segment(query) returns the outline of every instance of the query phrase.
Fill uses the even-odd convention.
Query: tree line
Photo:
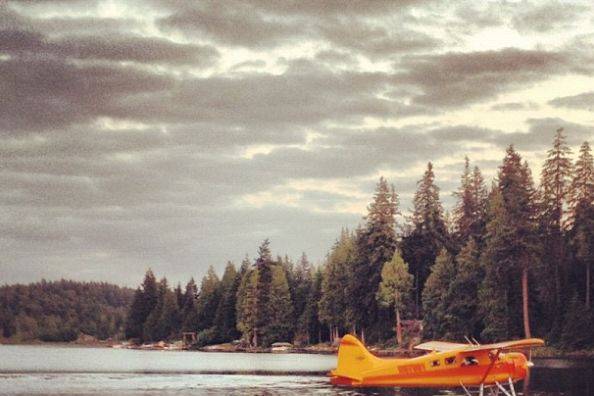
[[[302,344],[331,340],[347,332],[354,333],[369,342],[381,342],[396,336],[399,343],[404,343],[400,324],[403,319],[422,320],[424,338],[463,340],[469,336],[486,341],[536,336],[545,337],[550,343],[570,349],[586,348],[594,346],[594,335],[589,328],[594,319],[591,304],[591,274],[594,231],[594,166],[589,142],[582,143],[575,164],[561,128],[556,133],[540,174],[540,183],[536,187],[530,168],[513,146],[508,147],[495,179],[488,187],[479,169],[466,158],[453,212],[444,212],[432,164],[428,164],[414,196],[412,214],[397,224],[400,212],[398,194],[385,178],[380,178],[363,223],[354,230],[343,229],[320,267],[311,266],[305,254],[295,263],[288,257],[273,257],[268,240],[263,242],[254,261],[247,258],[238,267],[229,262],[220,280],[211,266],[199,287],[191,279],[183,291],[180,285],[172,291],[165,278],[158,282],[150,269],[135,294],[126,325],[126,337],[146,341],[177,337],[181,331],[197,331],[200,345],[239,339],[252,346],[265,346],[276,341],[293,341]]]
[[[34,340],[51,341],[75,341],[81,333],[100,339],[123,338],[126,319],[134,290],[105,283],[91,282],[79,282],[64,280],[50,282],[43,280],[29,285],[6,285],[0,287],[0,336],[20,343]]]

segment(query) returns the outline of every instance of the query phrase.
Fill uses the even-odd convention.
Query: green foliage
[[[457,271],[454,258],[443,248],[431,269],[431,273],[427,279],[422,295],[422,304],[424,315],[424,336],[430,338],[439,338],[443,337],[444,333],[443,325],[446,318],[449,289],[451,282],[455,279]]]
[[[241,274],[238,273],[233,263],[228,262],[223,275],[221,282],[220,300],[219,300],[214,321],[214,327],[220,339],[224,342],[232,341],[240,336],[236,328],[236,307],[237,295],[241,280]]]
[[[435,183],[435,177],[432,164],[429,162],[423,177],[417,184],[417,190],[413,199],[414,208],[412,230],[403,236],[401,247],[402,256],[409,265],[411,272],[414,276],[416,315],[420,315],[421,298],[424,286],[432,265],[441,249],[450,245],[449,238],[443,214],[443,208],[439,199],[439,189]]]
[[[388,185],[387,181],[382,177],[377,185],[373,201],[369,206],[365,227],[357,231],[355,247],[357,251],[354,264],[351,268],[348,287],[348,311],[347,315],[350,323],[364,335],[367,329],[367,340],[372,341],[379,339],[391,328],[391,323],[388,310],[382,310],[376,299],[376,295],[381,279],[382,268],[385,262],[391,260],[397,245],[395,216],[398,212],[398,198],[393,187]]]
[[[569,307],[564,319],[564,323],[560,345],[567,350],[577,350],[590,348],[594,343],[594,333],[592,330],[592,325],[594,322],[594,313],[581,302],[576,293],[574,296],[570,301]]]
[[[82,333],[101,339],[124,337],[124,325],[127,308],[132,302],[134,290],[104,283],[90,282],[92,283],[69,281],[64,280],[51,282],[43,281],[26,285],[20,284],[0,287],[0,328],[2,336],[19,341],[43,340],[48,341],[73,341]]]
[[[347,313],[347,309],[350,303],[350,297],[348,294],[349,280],[348,276],[356,260],[355,240],[353,235],[343,228],[340,238],[334,245],[323,269],[322,277],[321,290],[322,294],[319,300],[319,317],[321,322],[334,329],[339,329],[339,331],[343,331],[348,328]]]
[[[478,245],[472,236],[456,258],[457,269],[456,274],[449,286],[447,294],[446,305],[445,309],[446,313],[443,323],[443,335],[444,339],[463,340],[465,336],[469,337],[472,336],[478,338],[482,330],[482,319],[479,310],[478,287],[484,278],[484,271],[480,263]]]
[[[408,267],[397,250],[391,260],[386,262],[382,268],[381,277],[381,281],[376,296],[377,300],[382,304],[395,310],[403,313],[410,309],[411,296],[413,285],[413,277],[408,271]]]

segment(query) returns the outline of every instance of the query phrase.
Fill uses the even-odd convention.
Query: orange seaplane
[[[415,349],[429,351],[424,355],[412,358],[379,358],[370,353],[358,339],[351,335],[347,335],[342,338],[339,348],[337,369],[330,371],[331,383],[339,386],[360,387],[384,387],[446,388],[461,387],[467,395],[471,395],[469,388],[478,388],[478,395],[483,396],[486,388],[493,394],[498,394],[500,389],[506,396],[515,396],[514,383],[525,378],[532,364],[521,351],[544,345],[544,341],[540,339],[528,339],[481,345],[476,341],[465,344],[437,341],[431,341],[417,345]]]

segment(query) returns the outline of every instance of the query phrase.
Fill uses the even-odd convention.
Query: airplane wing
[[[489,344],[480,345],[456,343],[441,341],[429,341],[418,345],[414,347],[415,349],[440,352],[447,351],[473,352],[484,350],[503,350],[518,349],[543,346],[545,342],[541,339],[531,338],[533,339],[526,339]]]
[[[471,344],[466,344],[456,343],[441,341],[429,341],[415,346],[414,349],[429,351],[434,351],[439,352],[457,350],[464,350],[475,346]]]
[[[542,339],[532,338],[530,339],[525,339],[510,341],[503,342],[491,344],[477,345],[464,345],[467,347],[463,349],[462,348],[461,352],[468,352],[488,350],[501,350],[499,351],[518,349],[537,347],[544,346],[545,343]]]

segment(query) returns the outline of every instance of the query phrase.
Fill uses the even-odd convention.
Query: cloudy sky
[[[594,10],[591,1],[465,1],[451,2],[421,0],[379,1],[212,1],[124,0],[119,1],[0,1],[0,284],[62,278],[109,281],[129,285],[138,284],[147,266],[175,282],[202,276],[210,263],[220,271],[228,259],[238,262],[247,254],[253,257],[261,240],[270,238],[274,252],[298,257],[303,251],[320,263],[343,226],[354,227],[361,221],[377,180],[383,174],[395,185],[405,212],[427,161],[433,161],[444,204],[450,208],[466,154],[491,179],[503,156],[505,146],[513,142],[538,176],[543,156],[557,127],[565,126],[572,147],[594,136]]]

